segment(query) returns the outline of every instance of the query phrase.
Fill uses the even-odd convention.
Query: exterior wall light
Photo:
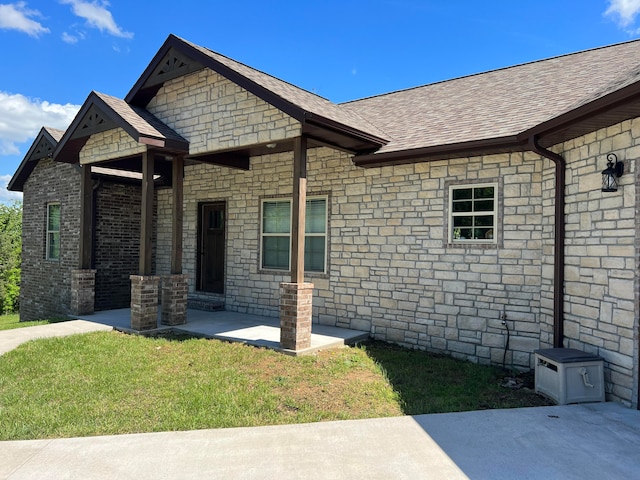
[[[613,153],[607,154],[607,168],[602,171],[602,192],[614,192],[618,190],[618,179],[624,172],[624,166],[623,162],[617,160],[617,156]]]

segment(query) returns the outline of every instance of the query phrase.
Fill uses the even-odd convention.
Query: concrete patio
[[[280,348],[280,327],[278,318],[262,316],[226,311],[205,311],[189,309],[187,313],[187,323],[183,325],[173,326],[162,325],[159,320],[157,329],[143,332],[151,334],[170,332],[233,342],[239,342],[272,349],[294,355],[300,355],[311,354],[318,351],[350,345],[366,340],[369,336],[368,332],[353,330],[318,324],[312,324],[311,347],[295,351]],[[112,327],[117,330],[129,333],[141,333],[130,329],[130,308],[96,312],[90,315],[77,316],[76,318],[93,322]]]

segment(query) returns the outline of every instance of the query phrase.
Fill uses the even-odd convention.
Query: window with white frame
[[[497,201],[497,184],[463,185],[450,186],[449,197],[449,243],[496,243]]]
[[[290,270],[291,218],[292,203],[291,199],[267,199],[262,202],[262,218],[261,235],[262,239],[261,262],[261,267],[265,269]],[[327,231],[327,197],[313,197],[306,200],[305,231],[305,251],[304,255],[305,271],[312,272],[326,272]]]
[[[61,205],[58,203],[49,203],[47,206],[46,240],[46,258],[49,260],[60,260],[60,231]]]

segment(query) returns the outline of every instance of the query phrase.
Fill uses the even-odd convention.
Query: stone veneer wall
[[[218,150],[294,138],[300,134],[301,126],[298,122],[210,69],[204,69],[166,82],[146,107],[152,113],[180,134],[190,142],[190,155]]]
[[[550,347],[553,341],[553,295],[554,165],[530,153],[497,155],[370,169],[355,168],[346,154],[323,148],[309,151],[308,195],[328,192],[330,209],[329,271],[327,275],[307,274],[307,280],[315,283],[313,321],[370,331],[375,338],[444,353],[482,363],[501,364],[507,334],[500,317],[504,312],[512,335],[505,363],[518,368],[532,368],[534,349]],[[608,398],[630,403],[637,403],[637,320],[635,316],[638,236],[635,225],[636,194],[634,186],[636,149],[631,121],[553,148],[567,158],[567,261],[565,291],[565,346],[579,348],[604,356]],[[226,309],[278,316],[278,283],[289,280],[287,273],[259,270],[259,234],[260,202],[263,198],[291,195],[291,154],[280,154],[253,158],[250,172],[205,165],[187,166],[185,180],[184,270],[195,279],[198,202],[227,201],[227,228]],[[446,244],[447,188],[451,183],[498,181],[501,218],[497,246],[479,247]],[[159,191],[158,272],[168,272],[170,240],[170,190]],[[615,150],[626,163],[627,173],[617,194],[602,194],[600,186],[604,154]]]
[[[329,270],[326,275],[307,275],[315,285],[313,316],[316,322],[370,331],[376,338],[485,363],[502,363],[506,334],[501,318],[504,313],[512,335],[505,363],[518,368],[533,367],[533,350],[553,345],[554,186],[554,163],[530,153],[505,154],[369,169],[355,168],[347,154],[324,148],[309,151],[308,195],[328,194],[330,209]],[[640,131],[636,120],[608,128],[552,148],[567,159],[567,217],[565,325],[566,344],[602,355],[605,359],[608,398],[637,405],[638,375],[637,312],[638,296],[637,273],[640,239],[636,224],[635,158]],[[206,165],[188,166],[185,171],[184,271],[192,278],[190,293],[195,293],[198,203],[224,200],[227,204],[225,305],[230,310],[278,316],[279,282],[289,281],[289,274],[259,269],[260,201],[264,198],[291,195],[291,153],[252,158],[250,172]],[[299,124],[217,74],[207,69],[165,83],[147,108],[190,141],[192,154],[291,138],[300,132]],[[469,182],[495,182],[499,183],[500,220],[497,245],[478,247],[446,244],[448,185]],[[158,191],[158,274],[169,273],[171,190]],[[614,195],[600,193],[600,172],[605,166],[605,154],[616,150],[632,173],[622,177],[623,187]]]
[[[79,171],[69,164],[55,163],[48,158],[40,161],[24,184],[23,196],[22,268],[20,300],[20,317],[22,321],[47,318],[60,317],[69,313],[70,303],[70,295],[71,269],[78,266],[80,178]],[[46,260],[46,223],[47,203],[59,202],[61,206],[61,257],[59,261]]]
[[[116,158],[129,156],[143,153],[147,150],[147,146],[137,142],[125,131],[119,127],[113,129],[91,135],[86,143],[80,152],[79,157],[81,164],[91,164]]]
[[[605,381],[608,398],[637,405],[638,401],[638,261],[640,249],[640,225],[637,214],[640,204],[638,188],[638,159],[640,155],[640,119],[633,119],[565,143],[562,147],[567,163],[567,186],[565,315],[565,346],[580,349],[600,355],[605,359]],[[601,172],[606,166],[606,154],[614,152],[625,165],[625,175],[621,177],[619,191],[611,193],[601,192]]]
[[[513,333],[507,363],[529,368],[533,350],[540,347],[539,313],[540,309],[542,238],[542,160],[520,154],[455,160],[375,169],[355,168],[347,155],[325,148],[309,151],[308,195],[328,192],[330,209],[330,258],[328,275],[308,274],[308,281],[314,282],[314,321],[370,331],[377,338],[436,351],[442,351],[485,363],[501,363],[506,335],[500,317],[505,311]],[[250,172],[201,165],[187,167],[185,178],[184,270],[195,278],[198,202],[227,201],[227,227],[226,309],[278,316],[279,282],[290,281],[286,273],[260,270],[258,257],[260,205],[261,198],[291,195],[291,154],[282,154],[253,158]],[[499,200],[505,217],[497,247],[463,247],[446,245],[444,191],[450,183],[468,180],[478,182],[497,181],[500,185]],[[159,191],[158,272],[168,272],[170,190]]]
[[[130,275],[138,273],[139,261],[141,194],[141,185],[101,182],[96,194],[96,208],[94,250],[94,260],[96,271],[96,287],[95,310],[105,310],[129,307],[131,298],[131,286]]]

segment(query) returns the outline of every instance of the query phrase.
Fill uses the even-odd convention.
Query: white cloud
[[[35,137],[43,125],[64,130],[69,126],[79,109],[79,105],[68,104],[62,105],[36,99],[31,99],[20,94],[12,94],[0,91],[0,155],[17,155],[21,154],[18,144],[23,143]]]
[[[0,175],[0,203],[9,203],[14,200],[22,200],[22,192],[9,191],[7,188],[8,184],[12,177],[12,175]]]
[[[51,32],[50,30],[37,21],[29,17],[41,17],[40,12],[36,10],[27,9],[25,2],[20,1],[12,4],[0,4],[0,29],[8,29],[21,31],[33,37],[38,37],[42,34]]]
[[[75,44],[77,43],[79,39],[77,36],[73,35],[70,34],[65,31],[64,33],[63,31],[62,37],[61,37],[64,42],[70,44]]]
[[[615,17],[617,17],[618,22],[621,27],[625,28],[634,23],[636,17],[640,10],[640,0],[610,0],[608,9],[605,11],[605,15]]]
[[[106,1],[102,0],[85,1],[81,0],[60,0],[60,3],[71,5],[73,13],[77,16],[85,19],[89,26],[96,28],[102,31],[118,37],[127,38],[133,38],[133,33],[122,30],[116,23],[111,13],[107,8],[110,4]]]

